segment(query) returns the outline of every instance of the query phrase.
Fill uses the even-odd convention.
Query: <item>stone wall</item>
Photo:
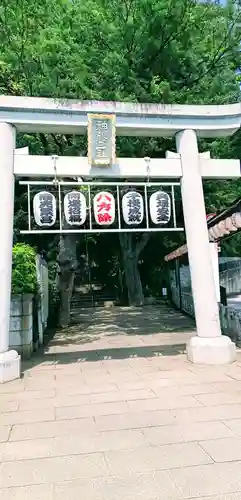
[[[10,348],[15,350],[25,358],[27,358],[31,356],[33,349],[33,296],[29,294],[25,294],[27,295],[12,296],[11,302],[10,321]]]

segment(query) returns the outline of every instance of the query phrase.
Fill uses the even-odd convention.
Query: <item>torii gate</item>
[[[233,362],[236,355],[235,346],[228,337],[221,335],[218,306],[211,260],[202,183],[202,178],[240,178],[240,160],[213,160],[206,154],[198,154],[197,137],[209,137],[230,136],[241,127],[241,104],[218,106],[166,105],[111,102],[83,102],[37,98],[0,96],[0,169],[2,185],[0,200],[1,239],[0,252],[0,281],[1,285],[0,306],[0,383],[20,377],[20,358],[15,351],[9,351],[9,322],[10,310],[14,195],[14,176],[35,177],[54,177],[54,165],[51,157],[20,155],[14,155],[16,132],[36,132],[68,134],[86,134],[88,113],[101,113],[116,115],[116,130],[118,135],[129,136],[175,136],[176,140],[177,154],[167,153],[166,159],[150,159],[148,175],[150,179],[159,178],[180,179],[185,224],[197,328],[197,335],[191,339],[188,348],[188,359],[195,363],[219,364]],[[109,178],[138,178],[147,176],[146,159],[120,158],[109,169],[89,166],[87,158],[73,157],[59,157],[58,162],[58,175],[62,177]]]

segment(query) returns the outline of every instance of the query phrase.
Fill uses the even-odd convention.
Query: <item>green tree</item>
[[[60,0],[2,0],[0,10],[0,88],[2,93],[61,98],[113,100],[165,103],[221,104],[235,102],[240,99],[239,77],[237,73],[240,67],[240,9],[230,0],[227,7],[208,1],[184,0]],[[48,135],[44,134],[30,135],[18,136],[19,145],[29,144],[31,154],[77,154],[86,155],[86,137]],[[145,253],[146,237],[136,238],[131,235],[122,239],[127,284],[130,302],[143,303],[143,294],[138,268],[139,248]],[[117,151],[120,156],[162,157],[167,149],[175,148],[173,140],[162,138],[123,138],[117,140]],[[236,197],[237,187],[235,183],[221,184],[207,183],[205,187],[207,206],[215,210],[225,201]],[[214,156],[229,157],[240,156],[240,142],[238,134],[236,139],[201,142],[201,148],[209,148]],[[61,240],[63,260],[71,267],[74,261],[75,249],[67,236]],[[164,254],[169,245],[162,236],[156,235],[154,239],[162,249],[160,254]],[[25,203],[19,197],[17,203],[20,211]],[[17,226],[22,222],[21,211],[16,218]],[[127,279],[130,271],[133,280]]]
[[[12,272],[12,293],[16,295],[17,294],[32,294],[36,293],[37,289],[36,257],[36,253],[34,249],[29,245],[25,244],[17,244],[13,247]]]

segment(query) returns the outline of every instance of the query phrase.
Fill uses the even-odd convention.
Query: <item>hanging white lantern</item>
[[[43,227],[50,227],[54,225],[56,221],[56,201],[55,197],[52,193],[45,191],[41,191],[34,196],[33,202],[33,206],[34,218],[37,225]]]
[[[75,226],[81,225],[85,223],[87,214],[86,205],[86,199],[83,193],[76,191],[71,191],[65,195],[64,200],[64,211],[66,222],[70,225],[77,225]]]
[[[115,219],[115,201],[114,197],[111,193],[104,191],[95,195],[93,202],[94,211],[94,215],[96,223],[101,226],[107,226],[112,225]]]
[[[237,228],[234,224],[233,226],[232,217],[229,217],[225,219],[225,226],[230,232],[237,231]]]
[[[241,214],[239,211],[238,213],[234,213],[232,216],[232,222],[234,226],[238,229],[239,228],[241,228]]]
[[[225,220],[221,221],[218,224],[218,225],[221,235],[222,236],[230,234],[230,231],[226,228],[225,224]]]
[[[142,195],[136,191],[130,191],[123,195],[122,202],[122,210],[124,222],[128,225],[138,225],[143,222],[144,214],[144,204]]]
[[[211,227],[208,231],[210,240],[213,241],[217,238],[216,237],[213,231],[213,227]]]
[[[157,191],[152,194],[149,201],[150,211],[150,215],[151,219],[154,224],[166,224],[170,221],[171,213],[171,199],[168,193],[167,193],[163,191]]]
[[[215,239],[219,239],[222,236],[221,231],[217,223],[216,225],[212,227],[213,233],[215,237]]]

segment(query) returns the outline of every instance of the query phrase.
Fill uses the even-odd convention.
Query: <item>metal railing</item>
[[[230,306],[225,306],[219,303],[219,308],[221,328],[223,334],[228,336],[236,343],[241,343],[241,310],[236,309]],[[191,291],[187,291],[181,290],[181,294],[173,281],[171,287],[172,300],[176,307],[182,311],[195,318],[194,306],[193,299]]]
[[[241,311],[239,311],[229,306],[224,306],[221,304],[219,305],[220,319],[222,333],[229,336],[234,342],[239,343],[241,342]]]
[[[173,303],[175,304],[177,308],[195,318],[193,299],[191,292],[187,291],[181,291],[181,295],[178,289],[172,284],[171,288],[172,298]]]
[[[49,313],[49,294],[48,271],[48,267],[45,261],[37,254],[36,261],[36,266],[37,278],[39,289],[38,317],[38,325],[39,341],[41,345],[43,342],[43,335],[45,330],[47,326],[48,317]]]
[[[225,287],[227,295],[233,294],[241,292],[241,265],[239,262],[239,265],[234,266],[225,270],[220,273],[220,285],[224,287]]]

